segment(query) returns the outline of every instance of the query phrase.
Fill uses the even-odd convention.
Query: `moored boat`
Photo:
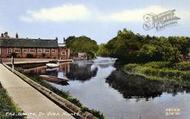
[[[50,62],[45,65],[49,68],[55,68],[60,66],[59,62],[55,60],[56,61],[48,61]]]
[[[55,76],[47,75],[40,75],[40,77],[46,80],[51,81],[66,81],[66,83],[69,79],[65,77],[63,78],[59,78]]]

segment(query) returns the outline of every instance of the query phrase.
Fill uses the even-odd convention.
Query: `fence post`
[[[11,57],[12,70],[13,72],[14,70],[14,56]]]

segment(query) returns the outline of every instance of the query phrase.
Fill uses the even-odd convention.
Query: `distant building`
[[[87,58],[87,53],[83,52],[79,52],[78,55],[78,59],[82,59],[86,60]]]
[[[10,57],[13,55],[18,58],[46,58],[63,59],[69,59],[70,57],[70,49],[66,48],[64,44],[59,44],[57,39],[38,39],[20,38],[8,38],[0,37],[0,54],[2,58],[5,58]]]

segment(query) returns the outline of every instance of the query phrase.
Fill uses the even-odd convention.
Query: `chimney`
[[[2,32],[1,34],[1,38],[4,38],[4,34]]]
[[[17,32],[16,35],[16,39],[20,38],[19,37]]]
[[[66,40],[64,36],[63,38],[63,42],[64,44]]]

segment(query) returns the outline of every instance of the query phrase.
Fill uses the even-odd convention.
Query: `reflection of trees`
[[[140,98],[144,98],[148,99],[149,98],[153,98],[161,95],[163,91],[164,92],[169,92],[174,94],[175,96],[176,92],[182,91],[186,90],[184,88],[178,85],[178,86],[171,83],[162,82],[157,80],[148,80],[144,78],[139,76],[129,75],[126,74],[120,71],[113,71],[111,75],[106,79],[106,82],[109,83],[110,86],[118,90],[125,98],[136,97],[137,99]]]
[[[70,79],[75,80],[79,80],[83,81],[88,80],[93,77],[96,76],[97,72],[98,69],[96,67],[95,70],[91,71],[91,65],[93,64],[86,64],[86,66],[81,66],[77,64],[71,64],[70,67],[70,72],[65,75]]]
[[[47,66],[35,67],[36,68],[23,69],[24,73],[34,75],[45,75],[58,76],[58,71],[59,69],[59,72],[64,72],[62,73],[66,74],[66,77],[72,80],[81,80],[83,81],[88,80],[93,77],[96,76],[98,68],[96,66],[92,71],[91,69],[92,63],[90,62],[79,62],[75,63],[72,64],[70,63],[61,64],[59,68],[58,70],[52,70],[53,69],[49,70],[45,67]]]

